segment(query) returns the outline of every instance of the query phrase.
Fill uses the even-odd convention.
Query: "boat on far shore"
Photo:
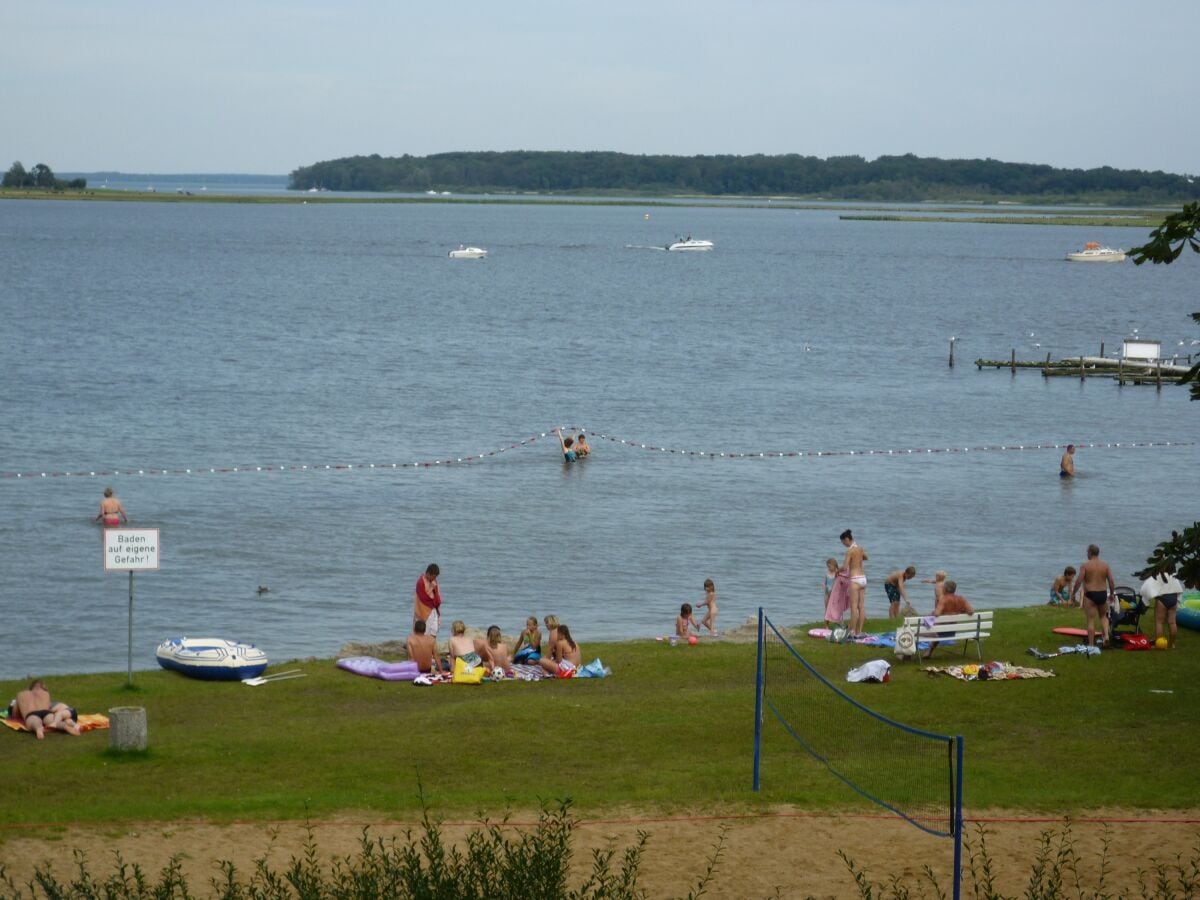
[[[667,246],[667,251],[709,251],[714,248],[714,244],[711,240],[693,239],[690,235],[686,238],[678,238],[672,243]]]
[[[465,246],[460,244],[459,248],[449,251],[448,257],[452,259],[477,259],[484,258],[489,254],[487,250],[478,247],[470,246]]]
[[[1123,262],[1126,258],[1126,252],[1121,249],[1113,249],[1102,245],[1096,242],[1087,242],[1082,251],[1068,252],[1066,256],[1066,260],[1080,262]]]

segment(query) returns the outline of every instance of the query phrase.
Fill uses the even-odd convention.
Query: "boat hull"
[[[173,670],[197,679],[230,681],[258,677],[268,667],[268,658],[264,651],[252,645],[216,638],[197,638],[177,637],[162,642],[157,649],[156,658],[162,668]]]
[[[713,241],[701,240],[689,240],[685,241],[677,241],[667,246],[667,250],[673,252],[696,252],[711,251],[714,246]]]
[[[1111,250],[1107,251],[1084,251],[1068,253],[1065,258],[1070,261],[1081,262],[1123,262],[1126,258],[1126,253],[1122,251]]]
[[[449,251],[448,257],[452,259],[481,259],[487,256],[488,251],[480,248],[469,247]]]

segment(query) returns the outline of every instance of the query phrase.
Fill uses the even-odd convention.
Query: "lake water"
[[[1094,353],[1136,333],[1191,352],[1200,264],[1188,257],[1169,267],[1069,265],[1062,256],[1088,239],[1126,247],[1146,237],[1137,229],[846,222],[833,210],[660,208],[510,205],[215,205],[16,201],[0,203],[0,410],[0,585],[0,678],[125,668],[128,576],[103,572],[100,531],[92,523],[104,486],[112,483],[137,525],[161,529],[162,569],[136,576],[135,668],[153,668],[156,644],[174,635],[233,637],[262,645],[274,659],[334,655],[344,642],[405,636],[416,578],[428,562],[439,562],[446,617],[516,633],[527,614],[557,613],[584,643],[666,633],[681,602],[699,600],[706,576],[717,582],[722,628],[740,625],[761,605],[784,623],[819,620],[824,558],[843,554],[837,535],[848,526],[869,552],[868,615],[884,613],[883,577],[895,567],[946,568],[977,607],[998,609],[1043,601],[1051,579],[1095,540],[1125,583],[1159,540],[1196,519],[1198,446],[1089,448],[1087,444],[1200,441],[1200,411],[1184,390],[976,370],[973,359]],[[756,454],[1048,444],[1076,442],[1079,478],[1060,483],[1055,449],[813,457]],[[564,423],[630,442],[593,437],[593,459],[565,467],[553,438],[519,443]],[[646,249],[686,233],[716,241],[707,255]],[[449,261],[445,252],[463,241],[490,249],[486,261]],[[145,471],[237,468],[251,471],[152,475]],[[411,466],[501,450],[481,460]],[[913,589],[918,609],[931,605],[927,585]],[[957,336],[957,368],[946,366],[950,336]],[[752,457],[666,453],[641,446]]]

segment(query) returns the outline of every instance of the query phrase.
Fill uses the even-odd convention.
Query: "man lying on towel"
[[[35,679],[26,690],[18,692],[9,709],[10,718],[20,717],[24,722],[26,730],[34,733],[38,740],[44,739],[46,729],[59,730],[78,737],[81,733],[76,710],[61,702],[53,702],[43,680]]]

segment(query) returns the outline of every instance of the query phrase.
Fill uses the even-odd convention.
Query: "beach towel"
[[[110,728],[108,716],[102,714],[79,714],[77,720],[81,732]],[[1,723],[16,731],[27,731],[24,721],[17,713],[11,716],[0,717]],[[48,733],[54,733],[56,729],[47,729]]]
[[[515,678],[519,680],[530,681],[536,681],[550,677],[543,668],[539,665],[520,664],[514,663],[511,667],[514,673]]]
[[[970,664],[959,666],[937,667],[926,667],[925,672],[931,675],[948,675],[962,681],[1000,681],[1056,677],[1054,671],[1014,665],[1002,662],[992,662],[982,665]]]
[[[836,577],[825,608],[824,620],[828,622],[836,622],[841,620],[849,607],[849,599],[848,586],[849,582],[848,575],[840,572]]]

